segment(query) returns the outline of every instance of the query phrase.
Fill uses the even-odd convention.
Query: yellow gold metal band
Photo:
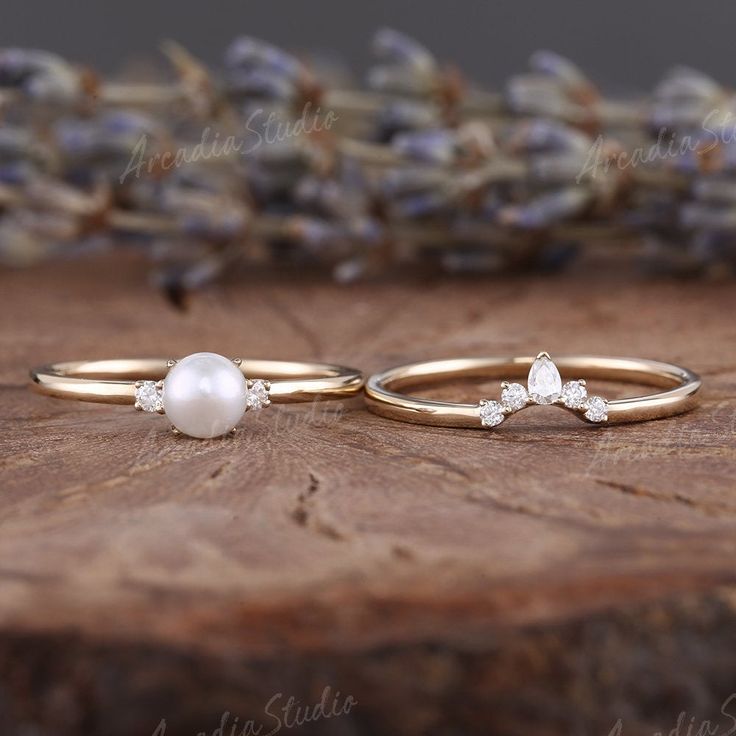
[[[44,394],[66,399],[113,404],[135,404],[136,382],[147,380],[157,381],[164,378],[173,362],[162,359],[117,359],[109,360],[65,362],[42,366],[31,370],[30,375],[36,390]],[[335,399],[356,395],[364,385],[360,371],[338,365],[304,362],[244,359],[235,361],[242,372],[250,378],[270,380],[270,399],[275,403],[291,403],[308,401],[316,398]]]
[[[406,422],[449,427],[481,427],[483,402],[476,404],[453,403],[420,398],[400,391],[412,387],[416,390],[424,386],[461,378],[506,379],[525,375],[543,354],[536,357],[486,358],[463,358],[422,362],[404,365],[373,375],[366,383],[366,400],[370,410],[385,417]],[[692,409],[696,402],[695,395],[701,385],[700,377],[689,370],[676,365],[645,359],[583,356],[556,357],[554,363],[562,374],[574,379],[579,377],[667,388],[660,392],[605,402],[607,407],[606,424],[642,421],[675,415]],[[513,411],[498,403],[499,422]],[[567,409],[560,398],[546,403],[555,403]],[[571,382],[586,385],[584,380]],[[585,411],[582,404],[578,412]]]

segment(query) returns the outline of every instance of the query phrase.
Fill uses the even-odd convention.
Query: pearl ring
[[[230,359],[214,353],[200,352],[178,360],[136,359],[57,363],[32,370],[31,375],[35,388],[42,393],[61,398],[112,404],[132,404],[141,411],[167,415],[175,432],[198,438],[211,438],[233,432],[246,411],[256,411],[267,407],[273,402],[302,402],[320,398],[338,398],[352,396],[361,390],[364,381],[360,371],[330,364],[283,361]]]

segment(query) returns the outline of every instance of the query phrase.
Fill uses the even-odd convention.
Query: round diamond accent
[[[602,422],[607,421],[608,417],[607,412],[607,408],[608,402],[603,398],[596,396],[591,396],[588,400],[586,406],[586,411],[584,416],[589,420],[593,422]]]
[[[525,387],[518,383],[512,383],[502,389],[501,399],[504,406],[511,411],[517,411],[525,407],[529,399],[527,391]]]
[[[163,390],[157,386],[155,381],[144,381],[135,389],[135,402],[137,407],[146,412],[161,412],[163,409]]]
[[[561,397],[565,406],[572,409],[578,409],[582,407],[587,397],[587,391],[584,385],[578,381],[571,381],[564,384],[562,388]]]
[[[488,401],[480,404],[480,414],[482,426],[491,427],[499,425],[505,418],[502,404],[496,401]]]
[[[260,380],[256,380],[249,384],[247,396],[247,406],[249,410],[259,410],[269,405],[270,404],[269,391],[264,381]]]

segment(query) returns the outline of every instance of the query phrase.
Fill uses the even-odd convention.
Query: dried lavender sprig
[[[659,258],[692,268],[715,261],[733,263],[734,202],[728,196],[714,196],[714,191],[727,192],[736,166],[734,147],[726,138],[727,115],[716,119],[723,140],[707,141],[702,129],[695,148],[632,162],[619,158],[629,150],[651,145],[658,125],[665,124],[674,144],[684,142],[710,110],[735,108],[731,95],[705,76],[683,68],[668,76],[649,101],[606,101],[575,65],[549,51],[532,56],[529,73],[513,78],[502,96],[470,87],[411,38],[386,30],[377,37],[378,66],[370,78],[374,90],[330,90],[305,63],[271,45],[249,39],[237,41],[227,52],[224,74],[215,76],[176,43],[165,46],[178,78],[171,86],[106,83],[56,57],[38,52],[0,52],[0,106],[19,125],[0,144],[0,228],[4,228],[8,252],[57,253],[94,233],[133,236],[160,256],[173,259],[173,271],[189,286],[223,270],[213,265],[233,257],[255,239],[264,245],[257,255],[278,264],[304,257],[330,266],[341,280],[436,250],[453,255],[439,261],[449,269],[517,266],[560,251],[556,243],[570,239],[601,243],[624,237],[640,243],[655,237],[668,239],[673,245],[657,250]],[[299,134],[260,145],[246,155],[234,152],[172,169],[165,165],[167,153],[195,143],[191,131],[212,125],[225,132],[241,131],[253,110],[276,111],[294,123],[306,104],[331,102],[343,118],[335,130]],[[131,182],[117,179],[127,153],[143,134],[158,164]],[[161,238],[174,237],[180,245],[161,247]],[[43,248],[42,238],[53,237],[54,247]]]

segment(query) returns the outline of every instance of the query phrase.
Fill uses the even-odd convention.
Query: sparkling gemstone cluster
[[[533,363],[529,371],[527,387],[519,383],[502,383],[501,402],[482,399],[479,404],[480,423],[485,427],[494,427],[502,423],[508,415],[515,413],[532,404],[543,405],[561,405],[582,414],[589,422],[600,423],[608,420],[608,401],[598,396],[588,396],[585,380],[570,380],[563,385],[558,368],[546,353],[540,353]]]

